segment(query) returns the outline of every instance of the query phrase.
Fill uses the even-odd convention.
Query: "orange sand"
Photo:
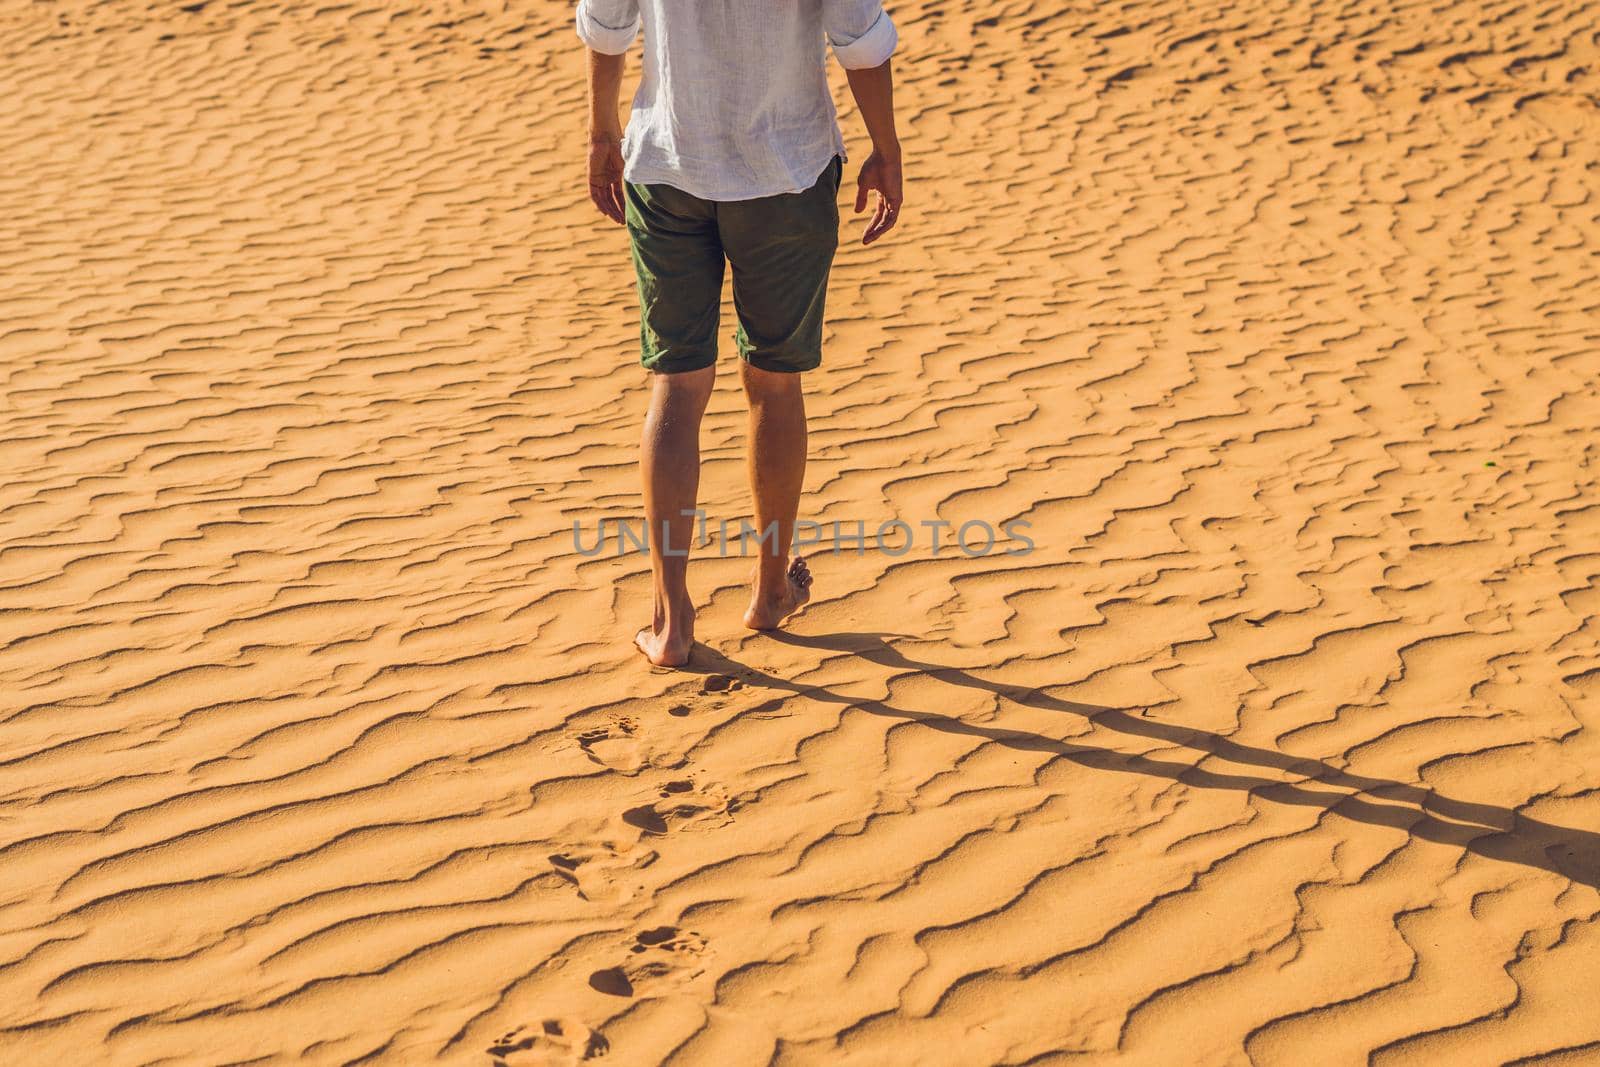
[[[1600,1062],[1600,610],[1595,421],[1600,402],[1600,9],[1588,3],[900,3],[899,96],[911,178],[902,230],[838,259],[825,370],[811,377],[810,518],[1031,522],[1032,555],[817,554],[817,601],[782,638],[739,629],[748,560],[705,558],[690,573],[703,605],[698,672],[651,672],[628,644],[649,605],[645,560],[574,552],[571,522],[639,515],[634,449],[644,394],[625,241],[584,199],[582,58],[566,3],[14,0],[0,11],[0,427],[0,700],[0,1060],[7,1064],[568,1063],[586,1055],[621,1064],[1468,1064]],[[743,400],[727,374],[708,414],[703,502],[713,519],[745,515]]]

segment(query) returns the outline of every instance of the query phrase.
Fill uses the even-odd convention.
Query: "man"
[[[873,191],[878,199],[862,243],[871,243],[895,225],[901,205],[901,156],[894,123],[890,63],[898,33],[878,0],[580,0],[576,31],[589,48],[589,194],[603,215],[628,228],[640,300],[642,365],[651,373],[651,404],[644,425],[641,462],[654,585],[654,621],[635,642],[654,665],[679,666],[687,662],[693,642],[694,609],[685,580],[699,477],[699,424],[712,391],[724,263],[732,264],[741,377],[749,403],[749,470],[760,549],[745,626],[773,629],[810,597],[811,577],[803,560],[789,558],[806,459],[806,427],[800,375],[819,366],[825,289],[838,238],[837,196],[845,153],[826,77],[826,40],[846,73],[874,147],[857,175],[856,212],[863,212]],[[617,114],[624,54],[643,27],[643,73],[624,136]]]

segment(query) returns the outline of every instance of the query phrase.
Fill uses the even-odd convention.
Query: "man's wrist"
[[[886,161],[897,162],[901,159],[901,147],[897,138],[886,139],[873,141],[873,151]]]
[[[591,144],[600,143],[610,144],[620,142],[622,135],[622,131],[618,129],[592,128],[588,131]]]

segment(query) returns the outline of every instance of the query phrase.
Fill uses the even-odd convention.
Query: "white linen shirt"
[[[626,52],[642,26],[644,37],[642,74],[623,139],[624,179],[634,183],[665,183],[707,200],[734,201],[809,190],[834,155],[845,153],[825,69],[827,45],[845,69],[878,67],[890,57],[897,43],[897,30],[879,0],[579,0],[576,13],[577,35],[593,50],[611,55]]]

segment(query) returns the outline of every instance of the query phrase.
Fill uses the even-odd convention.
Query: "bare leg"
[[[811,577],[802,559],[789,559],[806,462],[807,432],[800,374],[764,371],[741,362],[742,381],[749,401],[749,442],[748,467],[757,524],[762,533],[775,525],[777,537],[762,542],[754,578],[752,600],[744,618],[745,626],[760,630],[775,628],[809,598]]]
[[[652,627],[636,634],[635,642],[652,663],[662,666],[680,666],[687,662],[693,642],[694,608],[686,586],[687,555],[693,532],[696,502],[700,469],[698,434],[700,423],[714,385],[715,367],[685,373],[652,375],[652,395],[643,430],[641,468],[654,586],[654,614]]]

